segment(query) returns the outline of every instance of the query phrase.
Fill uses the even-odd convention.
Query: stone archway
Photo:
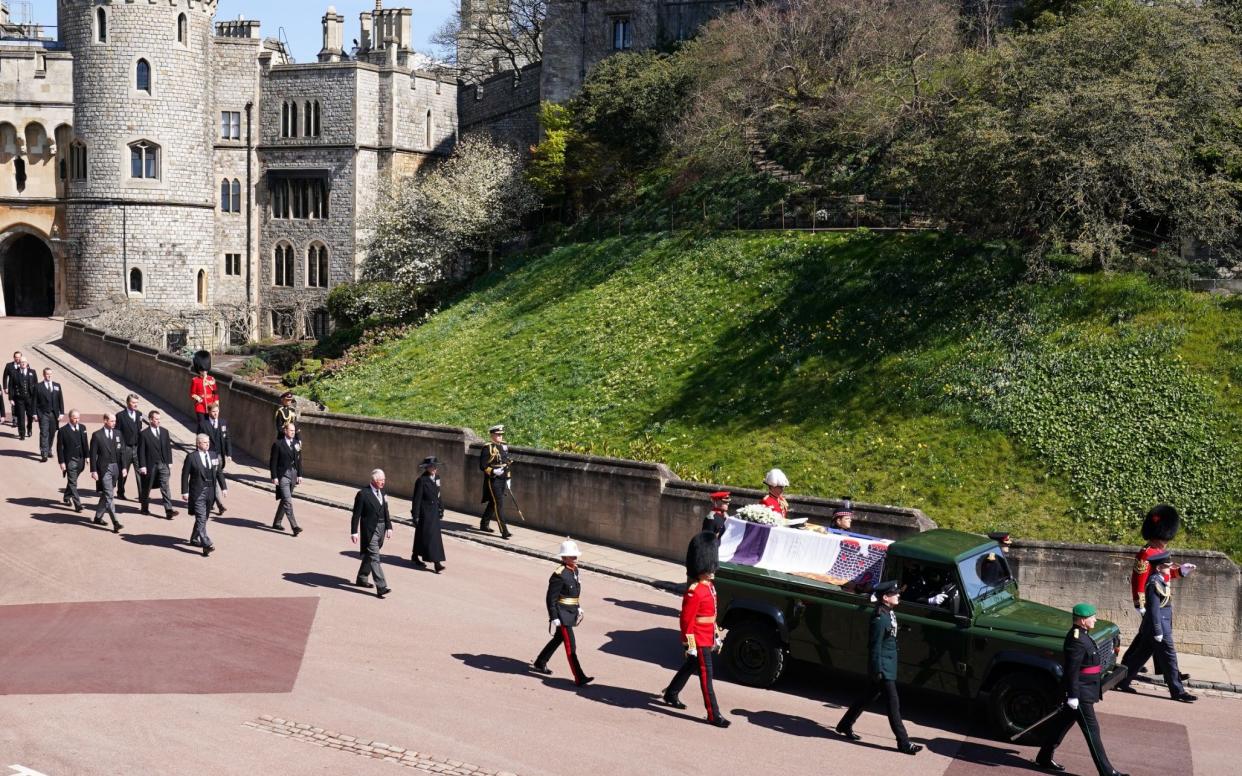
[[[40,237],[31,233],[16,233],[0,238],[0,285],[3,295],[3,304],[0,313],[9,316],[49,317],[55,314],[56,300],[56,264],[50,245]]]

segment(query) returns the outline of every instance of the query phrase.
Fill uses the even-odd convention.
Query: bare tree
[[[518,70],[526,65],[542,61],[542,33],[547,10],[547,0],[461,0],[458,9],[432,37],[432,42],[440,50],[440,57],[454,65],[461,79],[468,82],[479,82],[499,72]]]

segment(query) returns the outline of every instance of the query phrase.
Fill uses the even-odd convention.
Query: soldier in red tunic
[[[730,721],[721,716],[713,687],[712,653],[719,650],[721,642],[716,624],[716,594],[712,581],[718,565],[718,545],[716,537],[711,531],[703,531],[692,539],[687,551],[686,566],[689,585],[683,599],[679,625],[687,658],[662,694],[664,702],[677,709],[687,708],[678,697],[693,672],[698,674],[709,724],[724,728],[730,726]]]
[[[200,425],[207,420],[208,408],[219,401],[219,393],[215,378],[209,374],[210,366],[210,353],[206,351],[199,351],[194,354],[193,365],[196,375],[192,380],[190,391],[190,397],[194,404],[197,424]]]
[[[1146,615],[1145,594],[1148,578],[1151,572],[1150,557],[1166,551],[1169,542],[1175,538],[1180,526],[1180,515],[1174,507],[1166,504],[1159,504],[1150,509],[1145,518],[1140,532],[1146,543],[1136,555],[1134,566],[1131,573],[1131,588],[1134,608],[1141,618]],[[1184,563],[1172,568],[1170,579],[1186,577],[1197,568],[1195,564]],[[1158,672],[1164,673],[1158,652],[1154,658]],[[1128,681],[1117,688],[1124,691],[1134,692]],[[1190,675],[1179,672],[1179,679],[1184,682]],[[1128,657],[1136,644],[1132,643],[1125,653]],[[1145,670],[1145,664],[1138,667],[1140,673]]]
[[[728,491],[718,491],[710,494],[711,502],[711,511],[705,516],[702,527],[702,531],[710,531],[719,539],[724,533],[729,505],[731,499]]]
[[[764,481],[768,488],[768,494],[760,501],[763,505],[776,512],[783,518],[788,518],[788,503],[783,494],[784,489],[790,485],[789,480],[782,470],[774,468],[766,473]]]

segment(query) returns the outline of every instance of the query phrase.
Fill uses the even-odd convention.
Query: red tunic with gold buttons
[[[195,401],[195,413],[206,414],[209,406],[218,402],[218,388],[214,377],[209,375],[205,378],[196,376],[192,378],[190,393],[192,401]]]
[[[778,513],[783,518],[788,518],[788,503],[786,499],[783,495],[779,497],[769,494],[762,499],[761,504]]]
[[[682,642],[688,647],[712,649],[716,633],[716,592],[710,580],[690,584],[683,598],[680,619]]]
[[[1168,547],[1157,547],[1147,544],[1136,555],[1135,562],[1131,576],[1131,583],[1134,606],[1137,608],[1143,605],[1147,580],[1151,571],[1151,566],[1148,559],[1153,555],[1165,551]],[[1171,570],[1170,578],[1178,578],[1182,576],[1180,568],[1175,565]]]

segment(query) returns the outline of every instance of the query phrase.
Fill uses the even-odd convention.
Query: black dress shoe
[[[861,740],[861,736],[853,731],[852,728],[849,728],[838,726],[835,731],[843,737],[852,741],[857,741]]]
[[[376,596],[381,599],[391,592],[391,589],[387,587],[380,587],[376,589]]]
[[[434,566],[434,573],[439,574],[445,569],[444,565],[437,562]]]
[[[140,508],[140,514],[145,515],[150,515],[149,507],[145,505]]]
[[[99,525],[105,525],[105,521],[101,518],[95,518],[92,520],[92,524]]]
[[[1179,672],[1179,680],[1184,682],[1190,679],[1189,673]]]
[[[372,588],[375,586],[368,581],[360,580],[356,580],[354,584],[358,587],[365,588]]]
[[[202,546],[201,539],[197,538],[198,537],[194,537],[189,540],[189,544],[192,546]]]
[[[584,677],[580,680],[575,681],[576,686],[581,687],[585,686],[589,684],[594,681],[594,677]]]
[[[411,562],[414,567],[420,569],[424,569],[427,567],[425,563],[420,560],[415,556],[411,556]]]
[[[489,527],[481,526],[478,529],[479,531],[489,533],[494,533],[495,531]]]
[[[48,460],[48,456],[44,454],[41,454],[41,462],[45,462]]]
[[[67,495],[63,497],[62,502],[65,505],[69,505],[71,502],[71,498]]]
[[[304,530],[299,527],[294,527],[292,530],[292,535],[295,537],[299,535],[299,534]]]
[[[219,515],[223,515],[227,510],[222,504],[217,506],[217,514]]]
[[[1065,767],[1050,758],[1046,760],[1042,760],[1038,758],[1034,761],[1038,767],[1048,771],[1057,772],[1061,772],[1065,770]]]
[[[171,520],[180,513],[175,509],[173,510],[168,510],[165,515],[165,519]]]
[[[1124,692],[1132,694],[1136,694],[1139,692],[1133,686],[1126,684],[1128,685],[1119,685],[1115,688],[1117,691]]]
[[[506,531],[500,535],[502,539],[506,540],[511,539],[512,535],[511,533]]]
[[[551,675],[552,671],[545,666],[537,663],[532,663],[529,668],[532,672],[543,675]]]
[[[1184,692],[1171,696],[1172,700],[1173,700],[1185,703],[1194,703],[1199,697],[1188,692],[1183,691]]]
[[[923,749],[922,745],[907,742],[907,743],[898,747],[899,752],[910,755],[915,755]]]
[[[113,522],[113,532],[118,534],[122,530],[123,526],[120,522]]]
[[[79,513],[83,511],[83,506],[79,503],[75,503],[74,506],[74,510]]]
[[[212,546],[203,546],[203,556],[206,557],[216,550],[213,544]]]
[[[662,693],[662,699],[664,703],[673,708],[680,709],[685,709],[687,705],[679,700],[678,696],[670,694],[667,690]]]
[[[713,719],[707,720],[709,724],[721,728],[726,728],[730,726],[731,721],[721,716],[718,716]]]
[[[120,493],[115,497],[117,501],[118,500],[124,501],[127,500],[126,496],[124,493]]]
[[[271,527],[274,530],[283,532],[283,525],[279,523],[273,523]]]

